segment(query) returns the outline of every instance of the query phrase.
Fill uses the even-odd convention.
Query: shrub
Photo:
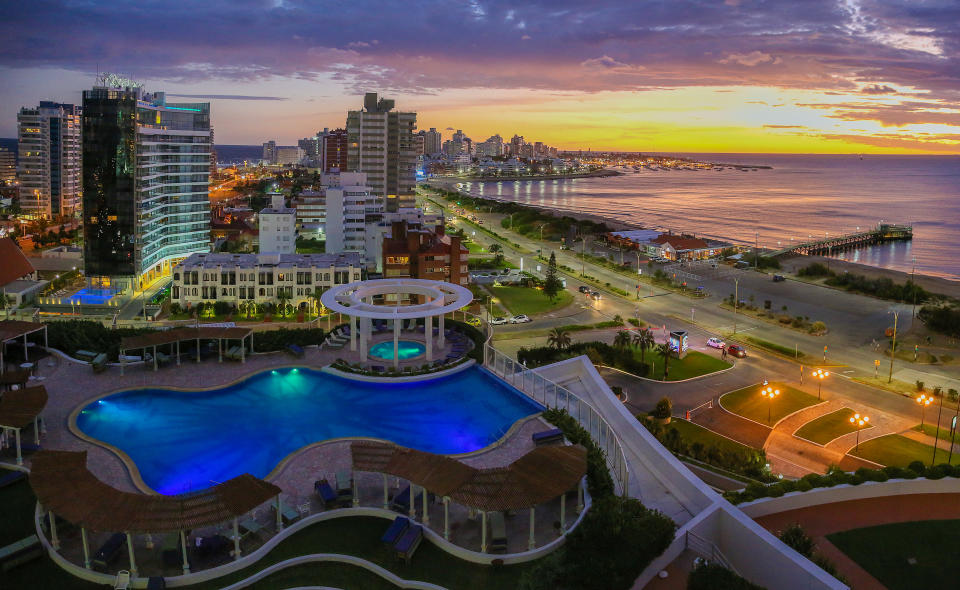
[[[809,331],[814,334],[823,334],[827,329],[825,322],[819,320],[814,322],[810,325]]]
[[[908,470],[912,471],[918,475],[922,475],[926,472],[925,464],[921,461],[917,460],[910,463],[907,468]]]
[[[704,561],[692,569],[687,580],[687,590],[766,590],[761,587],[753,584],[730,570],[717,563],[712,563]]]
[[[275,330],[257,331],[253,336],[254,352],[268,352],[281,350],[291,344],[302,346],[318,345],[323,341],[325,333],[322,328],[305,328],[301,329],[282,328]]]
[[[797,274],[798,276],[807,277],[814,277],[833,276],[834,274],[825,264],[817,262],[818,263],[811,263],[806,267],[798,269]]]
[[[667,396],[658,401],[652,414],[656,419],[666,419],[671,417],[672,413],[672,402]]]
[[[782,531],[778,535],[779,539],[802,555],[809,558],[812,556],[815,546],[813,540],[809,537],[798,523],[794,523]]]

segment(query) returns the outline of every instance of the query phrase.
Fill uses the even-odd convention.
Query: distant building
[[[278,208],[265,208],[259,212],[259,253],[264,254],[272,253],[289,254],[295,253],[296,233],[296,210],[292,208],[282,207]]]
[[[85,274],[90,285],[121,290],[141,289],[156,280],[170,275],[172,267],[191,254],[210,250],[209,160],[211,151],[209,103],[167,103],[163,92],[145,93],[138,83],[105,73],[95,88],[83,92],[83,217]]]
[[[362,110],[347,112],[347,137],[348,145],[347,170],[355,172],[361,172],[367,175],[367,182],[374,195],[383,200],[385,211],[396,211],[400,206],[412,206],[415,200],[416,170],[417,157],[414,141],[414,132],[416,125],[416,113],[394,111],[394,100],[379,98],[376,93],[366,93]]]
[[[16,181],[17,175],[14,153],[5,148],[0,147],[0,185],[5,185],[12,186]]]
[[[324,175],[322,179],[325,195],[325,217],[326,251],[331,253],[346,252],[358,252],[367,258],[366,241],[366,226],[368,219],[372,222],[379,221],[379,217],[382,212],[382,202],[373,192],[372,188],[367,183],[366,175],[362,173],[339,173],[341,174]]]
[[[296,201],[296,223],[302,236],[306,238],[317,239],[326,239],[326,199],[323,191],[306,189],[301,191]]]
[[[403,220],[392,223],[390,235],[384,238],[382,248],[383,270],[384,278],[406,277],[437,280],[465,286],[469,282],[468,267],[468,250],[461,242],[459,237],[445,235],[444,226],[440,223],[433,232],[426,228],[412,229]]]
[[[321,133],[317,133],[320,139],[320,167],[323,172],[347,171],[347,158],[348,150],[346,129],[340,128],[330,131],[326,127]]]
[[[303,163],[311,167],[318,167],[320,158],[320,139],[317,135],[312,137],[304,138],[298,141],[298,146],[302,151]]]
[[[297,308],[313,308],[312,295],[316,289],[324,290],[333,286],[361,280],[363,271],[362,255],[355,253],[325,254],[243,254],[209,253],[193,255],[181,263],[174,271],[171,301],[185,307],[190,307],[202,302],[208,303],[225,302],[239,307],[242,303],[277,303],[280,291],[286,292],[288,303]]]
[[[262,160],[267,164],[277,164],[277,145],[275,141],[271,140],[262,144]]]
[[[62,216],[70,217],[80,214],[82,186],[81,107],[76,105],[42,101],[37,108],[21,108],[18,114],[18,146],[19,158],[18,169],[20,204],[23,213],[34,218],[53,219]]]
[[[429,130],[424,132],[424,154],[431,156],[435,156],[440,154],[442,149],[442,134],[435,128],[430,128]]]
[[[279,165],[299,165],[304,156],[303,151],[299,146],[277,146],[276,151],[276,159],[275,163]]]
[[[718,256],[728,244],[685,235],[677,235],[669,233],[663,233],[653,230],[630,230],[624,231],[608,232],[607,240],[620,246],[639,250],[652,257],[662,257],[671,260],[698,260]]]

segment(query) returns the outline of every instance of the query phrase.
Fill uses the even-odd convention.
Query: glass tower
[[[170,275],[171,268],[192,253],[209,251],[209,183],[211,140],[209,103],[187,103],[167,104],[163,93],[146,93],[134,82],[107,75],[99,86],[83,93],[83,158],[84,263],[86,276],[91,286],[134,292]]]

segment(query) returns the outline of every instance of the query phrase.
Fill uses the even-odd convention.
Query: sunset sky
[[[562,0],[517,2],[465,0],[383,2],[218,0],[111,2],[32,0],[28,2],[4,1],[0,26],[0,137],[16,137],[16,110],[45,99],[79,103],[81,90],[92,87],[97,70],[122,73],[143,82],[148,90],[166,90],[169,101],[211,101],[217,143],[254,144],[273,138],[286,145],[326,127],[343,126],[347,109],[359,107],[363,91],[376,91],[396,99],[399,109],[418,111],[418,128],[462,129],[477,142],[496,132],[508,139],[514,133],[563,148],[644,151],[880,153],[960,153],[960,3],[956,0],[746,0],[656,1]]]

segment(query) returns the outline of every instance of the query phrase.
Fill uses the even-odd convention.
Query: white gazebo
[[[344,314],[350,317],[350,347],[352,351],[358,351],[358,340],[361,361],[366,361],[371,337],[373,320],[386,320],[392,322],[393,336],[393,363],[395,368],[399,367],[398,349],[402,325],[408,320],[424,320],[425,356],[427,362],[433,361],[433,317],[439,317],[438,346],[444,346],[444,315],[463,308],[472,302],[473,296],[470,290],[460,285],[439,281],[409,278],[395,278],[363,281],[336,286],[323,293],[321,303],[332,312]],[[382,296],[396,295],[396,302],[374,305],[373,298]],[[401,303],[405,296],[417,296],[422,302],[408,305]]]

